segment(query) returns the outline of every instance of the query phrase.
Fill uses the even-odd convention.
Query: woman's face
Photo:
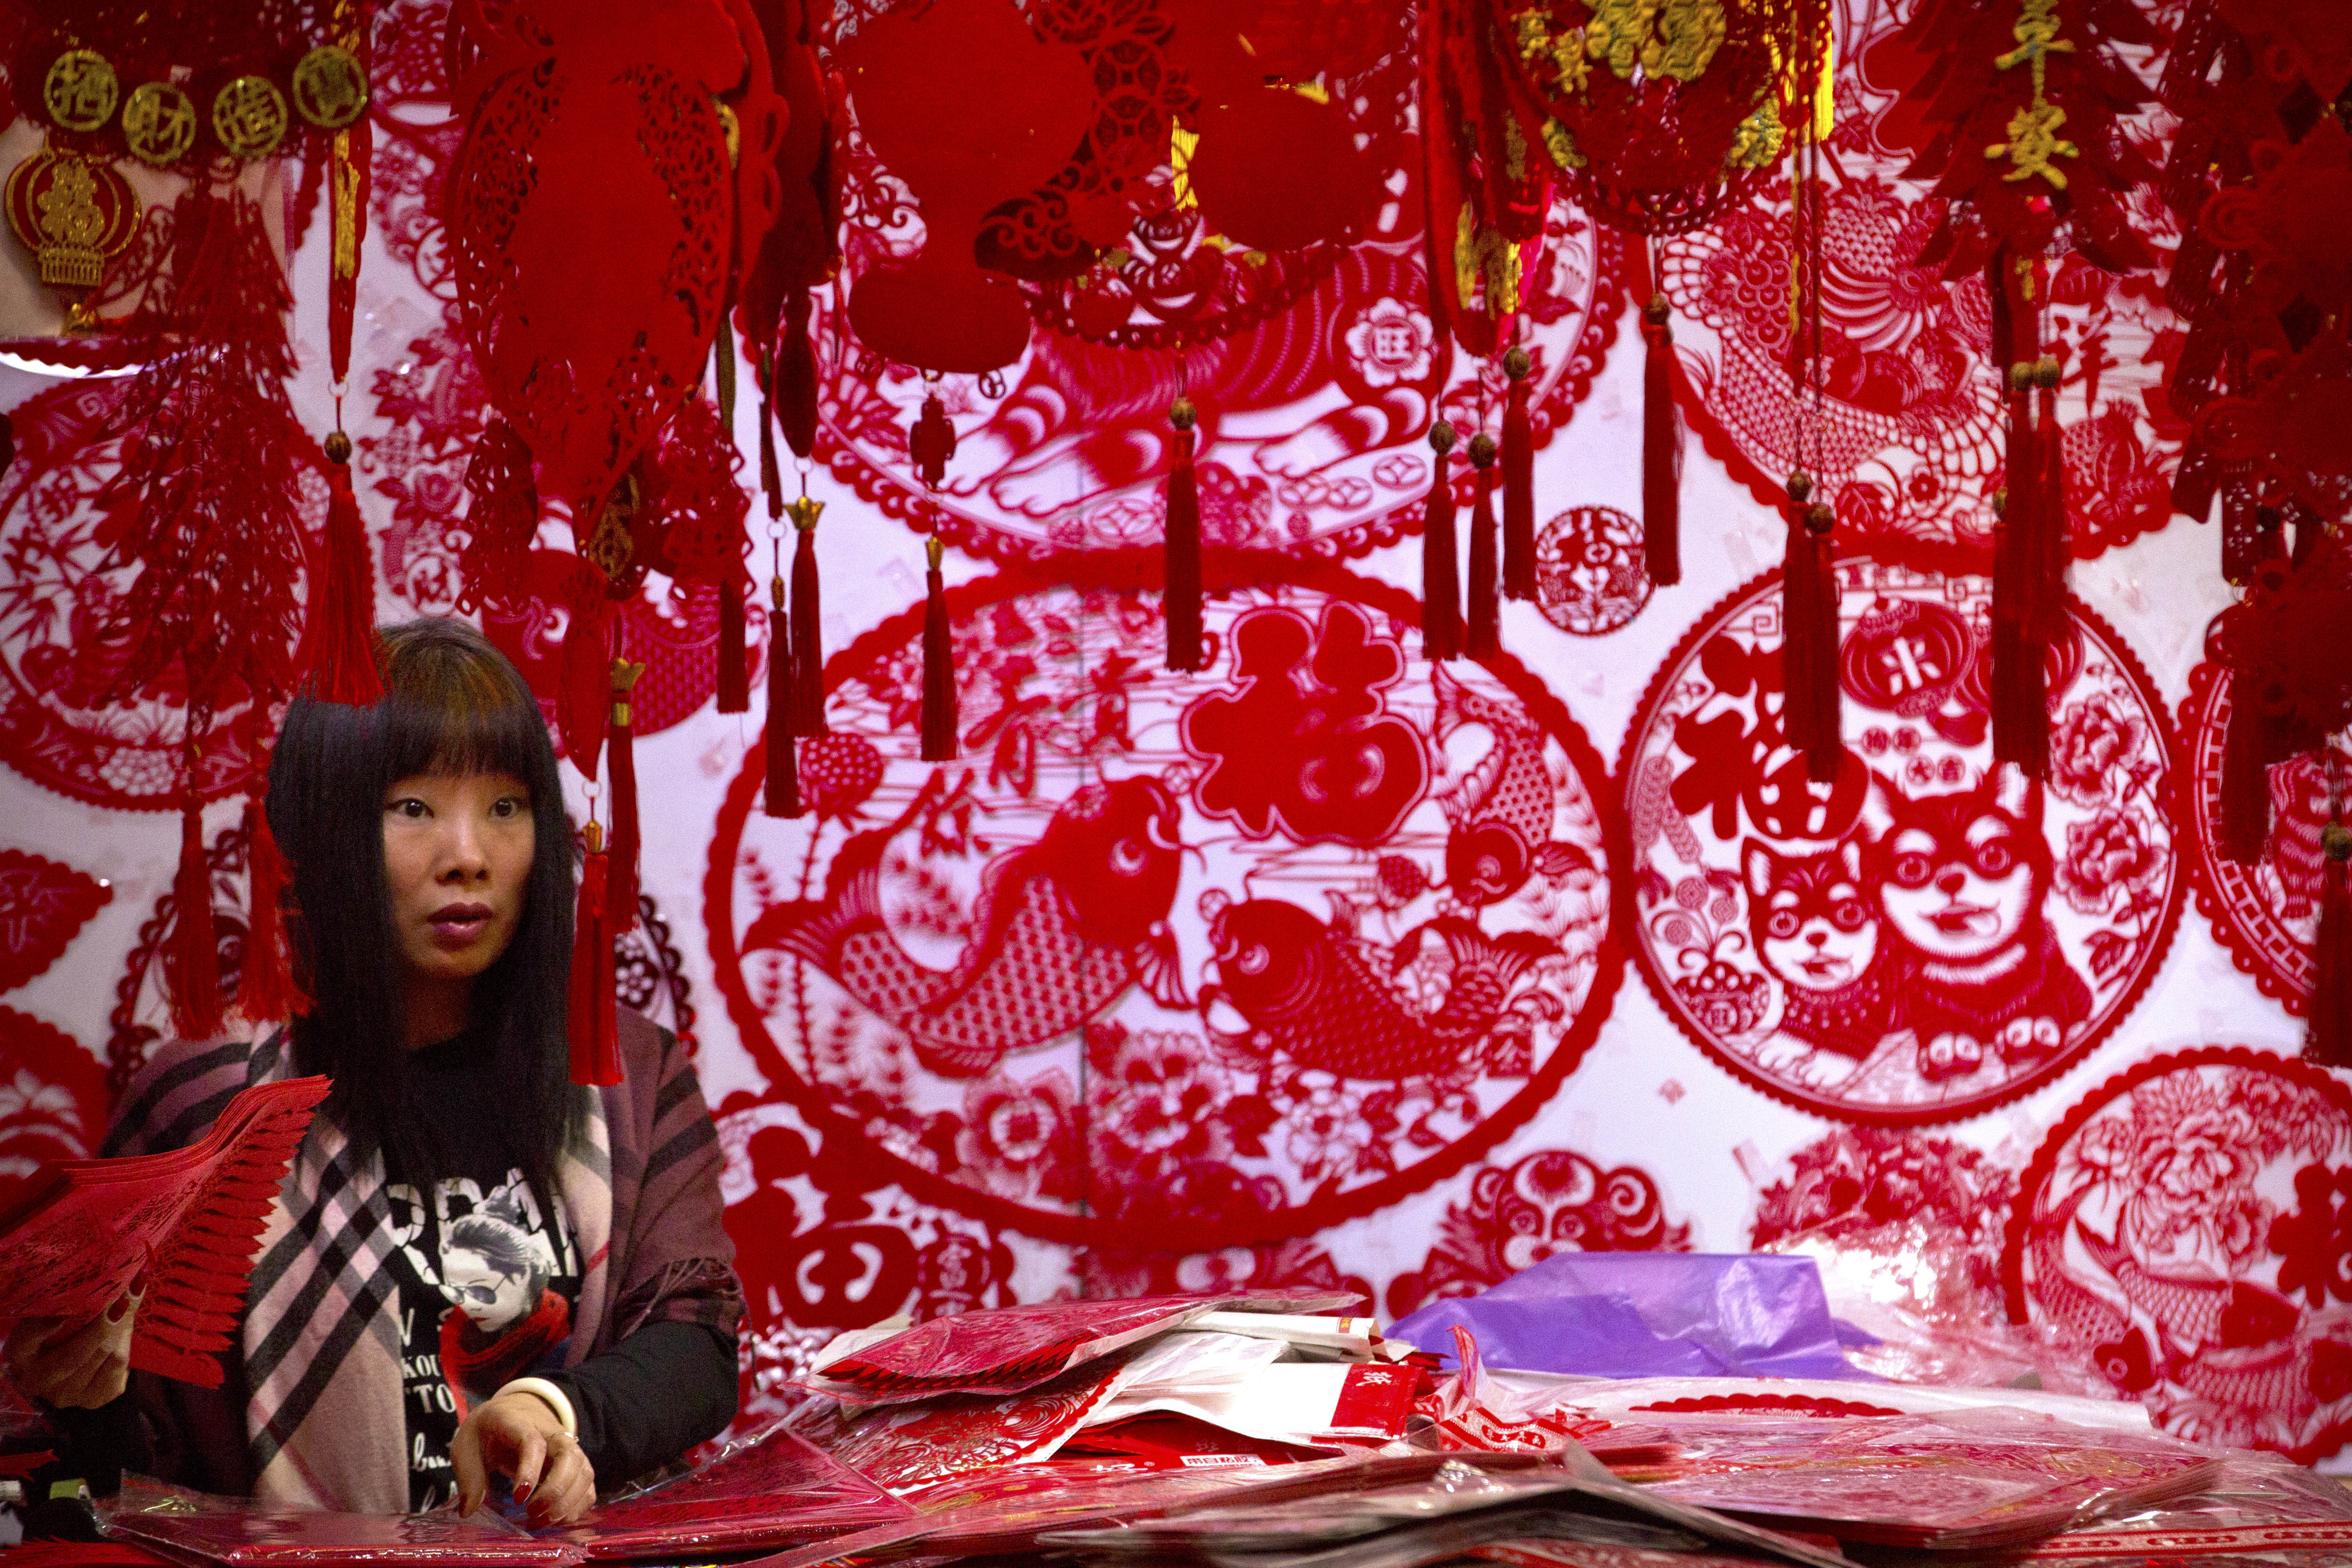
[[[396,782],[386,792],[383,806],[384,862],[401,963],[414,978],[462,982],[478,976],[506,951],[517,928],[534,858],[535,834],[529,791],[521,780],[503,773],[414,775]]]

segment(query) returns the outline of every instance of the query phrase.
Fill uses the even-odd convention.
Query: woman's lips
[[[488,906],[478,904],[457,904],[445,907],[427,919],[436,944],[450,950],[459,950],[471,945],[479,939],[490,923],[492,912]]]

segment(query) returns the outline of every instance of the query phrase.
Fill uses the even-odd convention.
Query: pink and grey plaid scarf
[[[391,1245],[381,1158],[356,1159],[339,1128],[317,1117],[273,1206],[252,1277],[241,1331],[242,1361],[217,1392],[141,1377],[141,1403],[157,1443],[160,1468],[215,1490],[246,1491],[271,1505],[392,1513],[406,1510],[408,1473],[394,1287],[385,1263]],[[693,1321],[732,1333],[744,1309],[717,1183],[722,1155],[688,1055],[668,1034],[624,1008],[619,1035],[626,1081],[600,1090],[576,1089],[583,1102],[556,1176],[562,1201],[586,1266],[565,1364],[604,1351],[649,1321]],[[126,1093],[103,1147],[109,1156],[174,1149],[200,1138],[238,1090],[292,1072],[285,1032],[278,1028],[253,1041],[177,1042],[159,1047]]]

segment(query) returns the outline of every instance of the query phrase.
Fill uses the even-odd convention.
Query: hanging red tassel
[[[634,928],[637,916],[641,837],[637,784],[634,763],[632,689],[646,668],[645,663],[615,658],[611,665],[612,710],[606,744],[613,806],[609,908],[611,933],[616,938]]]
[[[1472,658],[1489,658],[1500,652],[1500,591],[1496,519],[1493,506],[1495,441],[1483,431],[1473,437],[1467,450],[1477,476],[1468,553],[1468,584],[1465,651]]]
[[[212,900],[211,876],[204,841],[201,812],[192,788],[183,805],[182,844],[173,886],[174,920],[163,955],[163,975],[171,1026],[177,1038],[205,1041],[220,1036],[225,1021]]]
[[[1532,437],[1528,405],[1531,359],[1526,350],[1515,346],[1504,355],[1504,369],[1508,384],[1501,441],[1502,518],[1502,592],[1514,600],[1531,601],[1537,597],[1535,507],[1532,487]]]
[[[573,945],[568,987],[567,1026],[572,1081],[583,1086],[612,1086],[624,1081],[617,1047],[617,998],[614,932],[610,918],[610,869],[600,825],[591,821],[585,830],[588,852],[578,889]]]
[[[2233,674],[2230,680],[2230,710],[2224,732],[2222,766],[2213,828],[2217,849],[2223,858],[2241,865],[2254,865],[2263,858],[2270,829],[2269,757],[2263,715],[2249,689],[2251,682]]]
[[[374,588],[367,539],[352,489],[349,468],[352,444],[340,429],[325,437],[330,490],[323,565],[314,581],[301,657],[310,674],[310,693],[319,700],[361,706],[373,705],[383,694],[376,664],[373,636]]]
[[[282,896],[289,879],[287,864],[275,843],[259,795],[248,798],[242,819],[248,867],[248,914],[236,996],[236,1010],[249,1023],[265,1027],[283,1023],[309,1010],[309,1004],[295,981],[283,928]]]
[[[791,634],[793,679],[789,716],[793,734],[804,738],[827,734],[822,681],[824,663],[820,618],[819,575],[813,538],[824,504],[803,495],[787,504],[798,536],[792,570]]]
[[[776,366],[776,384],[772,393],[776,421],[792,452],[805,460],[813,455],[818,407],[817,367],[810,333],[812,305],[808,289],[796,289],[786,301]]]
[[[1991,594],[1989,692],[1994,755],[2036,778],[2046,775],[2046,678],[2042,648],[2032,639],[2032,584],[2042,531],[2040,521],[2047,468],[2038,454],[2040,434],[2032,424],[2030,408],[2032,363],[2023,361],[2011,368],[2011,419],[2003,489],[1996,499],[1997,514]]]
[[[1840,623],[1833,560],[1834,511],[1827,503],[1814,500],[1811,476],[1798,470],[1789,476],[1788,540],[1783,574],[1783,728],[1788,742],[1806,756],[1808,778],[1823,784],[1835,780],[1843,752],[1838,676]]]
[[[1423,647],[1425,657],[1433,660],[1451,659],[1461,655],[1464,637],[1454,500],[1450,472],[1450,454],[1456,442],[1456,433],[1449,423],[1440,419],[1433,424],[1427,438],[1434,455],[1432,484],[1425,509],[1423,544]]]
[[[717,694],[717,710],[722,713],[741,713],[749,710],[749,682],[744,579],[740,567],[724,577],[718,585],[719,605]]]
[[[1191,401],[1180,395],[1171,405],[1169,418],[1175,430],[1175,457],[1167,491],[1163,553],[1163,608],[1166,646],[1165,666],[1171,671],[1196,671],[1204,665],[1200,521],[1194,463],[1196,411]]]
[[[766,773],[763,811],[772,817],[796,818],[805,814],[798,782],[796,747],[790,720],[793,684],[789,617],[784,578],[781,574],[772,577],[769,660],[767,679],[768,710],[764,734]]]
[[[1679,490],[1682,464],[1681,427],[1673,397],[1670,370],[1674,354],[1668,302],[1663,294],[1654,294],[1643,310],[1642,331],[1645,342],[1643,452],[1643,560],[1647,576],[1654,585],[1673,585],[1680,583],[1679,531]]]
[[[2347,860],[2352,860],[2352,828],[2332,819],[2322,831],[2324,859],[2321,907],[2315,948],[2315,987],[2308,1005],[2305,1056],[2328,1068],[2352,1068],[2352,893],[2347,888]]]
[[[954,760],[959,754],[959,700],[952,651],[950,619],[946,603],[941,567],[944,548],[935,536],[927,540],[927,594],[923,636],[923,665],[919,726],[922,761],[937,763]]]

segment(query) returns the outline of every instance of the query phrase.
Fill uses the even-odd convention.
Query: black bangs
[[[530,785],[535,807],[557,801],[553,755],[545,721],[536,699],[510,663],[468,626],[450,620],[427,620],[388,630],[383,637],[385,696],[373,711],[382,747],[380,785],[421,773],[508,773]]]

